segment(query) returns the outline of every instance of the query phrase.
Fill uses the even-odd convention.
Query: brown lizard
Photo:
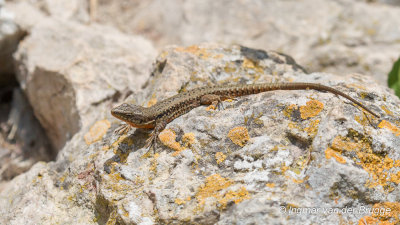
[[[304,90],[313,89],[319,91],[326,91],[344,97],[376,117],[381,117],[359,102],[348,95],[336,89],[323,85],[315,83],[260,83],[262,84],[232,85],[206,86],[190,90],[176,95],[161,101],[152,106],[147,108],[137,105],[124,103],[112,109],[111,114],[117,118],[136,128],[141,128],[154,129],[147,141],[146,148],[149,147],[155,149],[158,135],[166,126],[171,121],[180,116],[201,105],[212,105],[217,106],[224,100],[247,95],[276,90]]]

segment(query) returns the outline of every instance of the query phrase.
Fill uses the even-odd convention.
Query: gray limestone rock
[[[15,22],[14,19],[15,15],[4,7],[4,1],[0,0],[0,88],[11,84],[14,82],[15,84],[15,78],[13,72],[14,71],[13,66],[13,62],[12,55],[17,48],[19,42],[23,35],[23,33]]]
[[[105,113],[100,110],[93,110],[93,107],[98,108],[104,107],[104,102],[129,91],[137,91],[147,78],[152,61],[155,55],[155,51],[150,42],[140,37],[123,35],[115,29],[98,25],[88,26],[66,21],[53,19],[55,20],[46,20],[34,26],[29,36],[21,43],[15,56],[18,79],[22,88],[26,93],[37,117],[43,126],[56,149],[60,149],[81,127],[93,122],[93,118]]]
[[[167,47],[159,56],[144,90],[127,99],[141,105],[147,106],[179,92],[198,86],[214,84],[271,82],[317,82],[339,89],[357,99],[381,115],[381,119],[373,118],[345,100],[332,94],[309,90],[297,91],[276,91],[241,97],[231,102],[223,102],[224,109],[214,110],[203,106],[195,109],[171,122],[160,136],[160,144],[154,156],[143,147],[149,132],[135,128],[124,134],[113,133],[121,122],[106,113],[93,118],[95,122],[84,125],[63,148],[55,162],[38,164],[26,173],[12,180],[0,194],[1,214],[0,223],[15,224],[59,223],[92,224],[163,224],[167,223],[212,224],[315,224],[360,223],[364,221],[398,223],[400,168],[400,155],[397,150],[400,145],[398,117],[400,100],[383,87],[367,76],[352,74],[345,77],[324,73],[307,74],[289,57],[275,52],[258,50],[235,46],[206,44],[189,47]]]
[[[395,60],[399,57],[400,47],[400,18],[400,8],[385,4],[383,2],[400,4],[398,0],[388,1],[365,1],[343,0],[334,1],[324,0],[284,1],[255,1],[251,0],[237,1],[226,0],[222,1],[181,1],[177,0],[169,1],[149,0],[151,1],[132,1],[128,2],[112,1],[100,1],[98,8],[98,14],[97,21],[117,27],[125,32],[135,34],[140,33],[154,42],[156,46],[162,47],[168,44],[174,44],[186,46],[203,42],[211,42],[241,44],[255,48],[270,49],[284,52],[292,56],[308,70],[318,72],[322,71],[344,75],[355,72],[367,75],[371,75],[382,84],[386,84],[387,76]]]

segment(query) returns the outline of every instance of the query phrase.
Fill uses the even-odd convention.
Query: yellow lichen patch
[[[378,203],[374,205],[373,209],[375,209],[373,214],[372,216],[376,217],[382,220],[387,221],[392,220],[393,224],[399,224],[400,222],[400,203],[398,202],[386,202],[382,203]],[[381,211],[378,210],[381,209]],[[384,213],[381,212],[384,211]]]
[[[176,151],[180,151],[184,149],[183,148],[177,141],[176,143],[176,135],[174,131],[170,129],[165,129],[159,134],[159,138],[162,143],[166,146]]]
[[[190,53],[202,58],[203,59],[208,59],[211,55],[207,50],[206,48],[199,48],[198,46],[194,45],[183,48],[185,47],[179,47],[175,48],[176,51],[181,52],[185,52]]]
[[[390,177],[390,181],[395,183],[398,184],[400,183],[400,171],[396,172],[398,173],[392,173]]]
[[[178,199],[175,199],[174,203],[175,201],[175,204],[181,205],[186,203],[186,201],[182,199],[176,198]]]
[[[242,147],[248,142],[250,138],[248,132],[247,128],[245,127],[235,127],[229,131],[228,136],[234,144],[238,145]]]
[[[211,104],[211,106],[210,104],[207,108],[206,106],[206,111],[215,110],[216,108],[216,106]]]
[[[400,129],[391,123],[385,120],[383,120],[379,123],[378,127],[381,128],[385,128],[389,130],[394,134],[397,136],[399,136],[400,134]]]
[[[383,187],[385,191],[389,192],[393,191],[393,182],[396,183],[399,181],[397,172],[399,168],[397,164],[398,160],[394,160],[390,158],[386,155],[384,156],[380,154],[375,154],[372,149],[370,141],[368,139],[361,137],[356,137],[359,135],[354,130],[353,132],[354,138],[339,136],[335,137],[333,141],[331,146],[326,150],[326,155],[334,151],[338,154],[348,152],[355,152],[356,156],[355,161],[366,171],[370,174],[371,178],[370,180],[366,182],[366,186],[370,188],[375,187],[379,185]]]
[[[182,138],[182,142],[186,148],[187,147],[188,147],[194,144],[196,140],[194,133],[190,132],[191,133],[185,133]]]
[[[151,107],[153,105],[157,103],[157,99],[155,95],[154,93],[149,101],[148,100],[147,107]]]
[[[297,184],[301,184],[305,182],[305,181],[309,179],[309,177],[307,176],[303,179],[297,179],[292,177],[286,176],[284,177],[290,178],[293,182]]]
[[[288,123],[288,128],[292,129],[296,129],[301,130],[301,127],[298,123],[291,121]]]
[[[252,69],[256,71],[257,73],[261,74],[263,72],[263,68],[259,66],[258,66],[252,61],[246,58],[244,58],[242,65],[243,68],[248,69]]]
[[[255,67],[254,63],[252,63],[254,62],[246,58],[244,58],[242,65],[242,67],[246,68],[250,68],[254,69]]]
[[[236,205],[237,204],[246,199],[248,199],[250,198],[250,194],[249,193],[245,187],[242,187],[238,189],[240,190],[234,191],[230,190],[218,201],[222,206],[222,208],[225,208],[230,201],[234,201]]]
[[[275,187],[275,183],[266,183],[266,186],[269,188],[274,188]]]
[[[232,63],[227,63],[225,67],[224,66],[224,70],[227,74],[228,73],[232,74],[236,72],[237,68],[236,65],[235,65]]]
[[[109,182],[106,182],[106,185],[111,189],[114,191],[123,193],[131,191],[133,187],[132,186],[122,182],[120,181],[126,180],[118,173],[111,173],[107,175],[109,179]]]
[[[154,156],[151,161],[150,168],[149,167],[150,171],[151,171],[155,173],[157,173],[157,169],[158,163],[157,158],[160,156],[159,153],[155,153],[157,154],[154,154]]]
[[[362,116],[357,115],[354,117],[356,121],[360,124],[364,126],[369,125],[370,121],[370,119],[365,115],[367,114],[363,113]]]
[[[293,111],[298,109],[298,106],[294,104],[292,104],[288,106],[283,111],[284,116],[287,116],[285,117],[290,118],[293,112]]]
[[[305,119],[317,116],[322,110],[324,106],[322,102],[315,100],[311,100],[307,102],[305,106],[300,106],[300,110],[301,118],[304,119]]]
[[[210,197],[213,197],[217,199],[217,200],[221,200],[223,197],[221,191],[222,190],[227,188],[232,185],[232,181],[228,179],[222,177],[218,174],[214,174],[206,178],[206,180],[205,184],[201,185],[201,186],[197,194],[196,193],[196,198],[200,205],[204,204],[206,199]]]
[[[320,120],[316,119],[316,120],[311,121],[309,126],[304,129],[307,133],[309,136],[314,137],[316,136],[318,129],[318,125],[319,127]]]
[[[399,224],[400,222],[400,203],[396,202],[385,202],[383,203],[376,203],[370,210],[371,214],[370,216],[366,216],[360,219],[359,221],[359,225],[367,225],[371,224],[386,225],[392,225]]]
[[[327,159],[331,159],[332,158],[336,159],[336,161],[343,164],[346,163],[346,160],[342,157],[334,150],[332,148],[328,147],[325,151],[325,156]]]
[[[387,115],[393,116],[393,112],[389,110],[386,106],[382,105],[381,108],[381,109],[385,111]]]
[[[169,54],[168,51],[163,51],[160,53],[160,57],[164,59],[164,57],[165,59],[168,54]]]
[[[84,135],[85,142],[89,145],[100,140],[104,136],[111,125],[109,121],[107,120],[100,120],[102,121],[98,121],[90,128],[89,132]]]
[[[121,142],[125,142],[127,141],[126,138],[127,140],[126,136],[128,135],[125,134],[121,136],[120,136],[116,142],[115,140],[114,144],[113,142],[111,146],[114,148],[118,146]],[[132,143],[133,145],[133,142],[130,138],[130,142],[129,140],[128,144]]]
[[[351,88],[352,87],[357,89],[366,90],[366,88],[364,86],[356,84],[347,84],[346,87]]]
[[[217,152],[215,155],[216,160],[218,164],[222,163],[226,158],[226,155],[221,152]]]

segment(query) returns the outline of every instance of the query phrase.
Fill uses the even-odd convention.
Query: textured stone
[[[133,129],[126,134],[120,135],[112,132],[121,122],[108,115],[95,117],[97,121],[83,127],[65,146],[54,163],[38,164],[28,172],[12,180],[0,195],[2,215],[0,223],[14,224],[61,223],[158,224],[171,223],[226,224],[263,224],[267,221],[276,224],[317,224],[358,223],[363,221],[388,222],[398,223],[400,194],[399,185],[400,157],[396,146],[400,145],[399,126],[394,115],[399,113],[398,98],[366,76],[354,74],[346,78],[326,73],[305,74],[291,59],[274,52],[265,52],[242,48],[238,46],[201,45],[188,47],[170,47],[161,52],[145,89],[130,99],[144,106],[193,87],[210,84],[263,82],[268,81],[296,81],[317,82],[337,88],[359,100],[383,117],[379,120],[366,114],[346,100],[332,94],[308,90],[298,91],[277,91],[241,97],[232,102],[224,102],[224,109],[216,110],[199,107],[171,122],[166,128],[176,135],[175,141],[182,148],[172,149],[160,143],[155,155],[147,154],[144,146],[148,133],[142,130]],[[233,128],[248,130],[249,140],[240,145],[234,143],[228,134]],[[370,211],[351,213],[333,210],[360,210],[383,207],[393,211],[381,217]],[[91,134],[95,131],[98,141],[85,143],[84,135]],[[306,105],[319,102],[317,110]],[[107,123],[105,119],[111,123],[111,127],[98,125]],[[40,209],[39,214],[33,214],[33,209]],[[309,114],[308,110],[316,110],[316,114]],[[257,59],[253,55],[264,56]],[[44,212],[52,212],[51,216]]]
[[[395,60],[399,57],[400,47],[400,22],[399,18],[400,8],[391,6],[383,3],[399,4],[399,0],[365,1],[343,0],[336,1],[320,0],[288,1],[255,1],[251,0],[237,1],[215,1],[211,0],[201,1],[167,1],[153,0],[149,1],[132,1],[128,2],[112,1],[100,1],[97,20],[101,23],[110,24],[126,32],[135,34],[140,33],[153,41],[157,47],[162,47],[168,44],[176,44],[185,46],[205,42],[231,43],[240,44],[256,48],[276,50],[289,54],[309,71],[324,71],[344,75],[355,72],[367,75],[371,75],[382,84],[386,84],[387,76]]]
[[[19,42],[23,35],[23,33],[15,22],[14,19],[14,14],[8,10],[4,8],[4,1],[0,0],[0,88],[9,85],[16,82],[13,72],[13,62],[12,55],[17,48]]]
[[[139,37],[131,36],[126,36],[111,28],[97,25],[87,26],[76,23],[59,20],[46,20],[32,27],[31,34],[20,45],[18,51],[15,56],[19,81],[22,88],[26,93],[36,115],[43,126],[56,149],[60,149],[82,126],[92,122],[96,114],[103,114],[98,110],[93,110],[93,107],[101,108],[103,102],[128,91],[137,91],[147,78],[152,59],[155,55],[155,51],[149,42]]]
[[[8,136],[1,134],[0,139],[0,145],[4,147],[0,149],[0,183],[11,179],[17,175],[26,171],[34,164],[39,161],[49,161],[55,159],[56,153],[52,149],[44,131],[34,116],[32,109],[22,91],[18,89],[14,89],[11,104],[7,121],[3,123],[1,129],[5,134],[7,131]]]

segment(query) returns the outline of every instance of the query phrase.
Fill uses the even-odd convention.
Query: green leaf
[[[400,96],[400,57],[394,64],[391,71],[390,70],[388,81],[388,86],[395,91],[396,94],[399,98]]]

